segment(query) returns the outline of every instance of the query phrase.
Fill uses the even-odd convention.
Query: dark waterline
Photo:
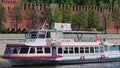
[[[5,66],[3,67],[2,65],[3,68],[120,68],[120,62],[109,62],[107,63],[96,63],[84,64],[80,64],[66,65],[53,65],[39,66],[19,66],[15,67]],[[0,66],[0,67],[1,67],[1,66]]]

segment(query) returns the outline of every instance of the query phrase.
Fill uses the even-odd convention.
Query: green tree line
[[[98,30],[103,30],[102,24],[101,24],[100,20],[100,16],[99,12],[98,12],[95,10],[89,10],[89,12],[87,12],[84,10],[80,10],[76,13],[75,14],[71,8],[65,9],[59,9],[58,5],[56,5],[54,16],[53,20],[54,18],[54,23],[62,23],[60,22],[65,23],[71,23],[73,27],[74,25],[77,30],[81,30],[84,29],[85,30],[89,28],[89,29],[94,28]],[[41,25],[45,22],[43,21],[46,21],[48,25],[49,23],[50,25],[47,26],[50,28],[52,17],[51,12],[51,7],[50,6],[46,8],[44,12],[40,12],[40,20],[39,24]],[[32,17],[36,15],[36,13],[32,14],[32,12],[33,12],[36,10],[32,10],[31,9],[27,10],[26,11],[27,15],[29,15],[27,19],[30,18],[31,18],[31,19],[31,23],[33,23],[32,20],[35,20],[33,19],[32,18]],[[36,25],[29,25],[29,27],[35,26]],[[28,11],[32,11],[30,12]],[[30,24],[30,22],[28,23]],[[30,15],[31,14],[33,15]]]
[[[65,9],[59,9],[56,3],[56,6],[54,16],[54,22],[70,23],[78,29],[80,30],[83,29],[89,29],[94,28],[98,30],[103,30],[103,27],[100,20],[101,16],[100,18],[100,13],[95,10],[90,10],[87,12],[83,10],[81,10],[76,13],[73,12],[71,8]],[[30,9],[23,11],[22,12],[21,5],[16,4],[15,7],[11,8],[9,11],[9,16],[12,20],[11,24],[12,23],[13,24],[16,24],[12,26],[16,29],[20,27],[18,26],[22,21],[23,20],[29,21],[28,22],[26,26],[27,28],[32,29],[36,28],[37,15],[36,10]],[[41,12],[43,11],[40,11],[39,26],[44,25],[42,24],[46,21],[49,25],[48,26],[48,28],[50,27],[52,15],[51,14],[51,8],[50,6],[46,8],[45,11]],[[113,13],[110,13],[112,14],[108,16],[111,18],[112,18],[112,20],[115,25],[114,27],[116,28],[118,34],[118,29],[120,28],[120,24],[119,26],[120,21],[119,16],[120,16],[119,12],[118,8],[119,10],[119,4],[116,9],[114,9]],[[1,2],[0,4],[0,13],[1,11],[0,16],[1,14],[0,19],[0,23],[2,23],[6,21],[6,16],[7,16],[5,12],[5,8]],[[6,28],[1,26],[3,26],[3,24],[0,24],[1,27],[0,28],[1,31],[5,31],[4,29]],[[117,0],[114,0],[114,3],[118,3]],[[113,4],[113,0],[108,0],[111,1],[112,1]],[[108,23],[110,22],[108,21],[107,21]],[[25,0],[22,1],[27,1]],[[28,0],[28,1],[30,1],[31,0]],[[91,0],[93,1],[95,0]],[[101,1],[103,0],[99,0]],[[27,17],[26,15],[27,13]],[[32,0],[31,1],[32,2]]]

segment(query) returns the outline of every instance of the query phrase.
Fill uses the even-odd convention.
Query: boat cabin
[[[36,55],[35,54],[38,56],[39,55],[43,56],[41,55],[50,55],[48,56],[55,55],[53,56],[58,55],[63,55],[61,56],[66,55],[77,55],[81,54],[79,55],[86,54],[98,54],[96,53],[100,54],[98,53],[104,53],[105,49],[104,51],[104,46],[59,46],[55,47],[51,46],[31,46],[19,45],[15,44],[17,45],[13,44],[15,45],[11,44],[8,44],[6,48],[5,54],[7,55],[7,54],[11,55],[9,54],[13,55],[11,54],[17,55],[17,54],[21,55],[25,54],[30,56],[30,54],[34,55],[32,54]]]
[[[27,33],[29,34],[26,34],[25,44],[28,45],[32,46],[33,45],[37,45],[41,46],[44,45],[48,45],[49,44],[50,46],[51,43],[61,39],[63,39],[63,32],[62,31],[48,30],[50,31],[46,30],[32,30]]]

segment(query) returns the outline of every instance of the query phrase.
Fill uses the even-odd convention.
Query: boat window
[[[99,48],[97,47],[95,47],[95,53],[98,53],[99,52]]]
[[[89,53],[89,47],[85,47],[85,53]]]
[[[50,38],[50,32],[47,32],[47,34],[46,38]]]
[[[72,54],[74,53],[74,51],[73,47],[69,47],[69,53]]]
[[[84,47],[80,47],[80,53],[84,53]]]
[[[45,38],[45,34],[39,34],[39,38]]]
[[[68,54],[68,47],[65,47],[64,50],[64,54]]]
[[[30,53],[35,53],[35,49],[36,48],[32,47],[31,46]]]
[[[5,54],[9,54],[10,50],[10,48],[8,46],[5,50]]]
[[[5,54],[17,54],[19,50],[19,48],[11,47],[10,48],[6,48]]]
[[[75,53],[79,53],[79,48],[77,47],[73,48],[75,49]]]
[[[90,47],[90,53],[94,53],[94,47]]]
[[[19,49],[20,48],[10,48],[10,53],[16,54],[17,52],[18,54]]]
[[[25,52],[25,54],[28,53],[29,47],[23,47],[19,50],[21,51],[19,52],[24,54]]]
[[[103,47],[100,47],[100,53],[103,53],[104,52]]]
[[[62,54],[62,48],[58,48],[58,54]]]
[[[46,31],[40,31],[39,36],[39,38],[45,38],[46,34]]]
[[[32,39],[37,38],[37,32],[31,32],[30,34]]]
[[[44,48],[41,47],[37,48],[37,53],[43,53],[43,49]]]
[[[50,53],[50,48],[45,48],[45,53]]]

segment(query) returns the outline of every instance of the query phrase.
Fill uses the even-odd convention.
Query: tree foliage
[[[100,30],[102,29],[102,24],[101,26],[100,22],[99,18],[100,19],[99,13],[95,10],[90,10],[88,13],[88,28],[94,28]]]
[[[73,13],[72,9],[69,8],[67,9],[62,10],[63,19],[62,22],[65,23],[72,23],[72,17]]]
[[[27,25],[26,25],[28,29],[35,29],[36,27],[36,23],[37,19],[36,15],[37,16],[35,11],[31,9],[27,10],[25,10],[25,16],[26,14],[25,19],[26,20],[28,21]]]
[[[118,7],[116,7],[112,14],[112,17],[115,25],[114,28],[115,26],[117,33],[116,31],[117,35],[119,32],[118,31],[120,27],[120,8]]]
[[[23,13],[21,7],[21,6],[18,2],[13,8],[9,10],[9,16],[12,20],[12,25],[13,23],[12,27],[14,27],[16,29],[20,28],[17,26],[22,22],[23,18]]]
[[[0,24],[4,21],[6,21],[6,17],[5,8],[1,2],[0,5]]]
[[[88,18],[87,14],[84,10],[80,10],[79,12],[74,15],[73,14],[73,19],[72,24],[75,25],[76,25],[80,28],[86,28],[88,25],[87,17]]]
[[[5,28],[4,24],[1,24],[7,20],[5,10],[5,8],[1,2],[0,4],[0,32],[4,33],[5,31],[6,33],[6,26]]]
[[[57,7],[59,6],[56,6],[55,11],[54,22],[62,22],[63,18],[62,11]]]
[[[55,5],[55,9],[54,7],[55,11],[54,16],[53,20],[54,18],[54,22],[62,22],[62,18],[63,20],[62,16],[62,12],[58,7],[58,5]],[[44,12],[44,18],[45,16],[47,21],[51,21],[52,17],[51,11],[51,7],[50,6],[46,8]]]

